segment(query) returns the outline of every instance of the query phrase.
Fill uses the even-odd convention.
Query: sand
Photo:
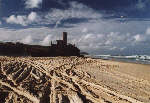
[[[96,59],[87,58],[71,57],[41,57],[37,58],[33,57],[7,57],[1,56],[0,59],[0,99],[1,103],[150,103],[150,65],[137,64],[131,63],[127,63],[112,61]]]

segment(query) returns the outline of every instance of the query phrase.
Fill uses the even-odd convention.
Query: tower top
[[[66,46],[67,44],[67,32],[63,32],[63,41]]]

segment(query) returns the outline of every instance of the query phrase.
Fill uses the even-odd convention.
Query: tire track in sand
[[[50,69],[49,66],[48,66],[41,62],[37,62],[36,60],[32,60],[29,58],[12,58],[9,60],[8,56],[7,58],[3,58],[3,60],[1,60],[2,65],[1,68],[1,72],[4,76],[0,79],[0,84],[2,85],[2,89],[8,91],[8,93],[10,93],[14,92],[15,97],[18,101],[24,97],[28,100],[33,102],[40,103],[93,103],[103,103],[101,102],[108,103],[114,102],[125,103],[143,103],[130,97],[125,96],[117,93],[101,86],[96,83],[95,83],[94,79],[90,77],[90,75],[83,71],[77,70],[75,69],[77,64],[78,65],[82,65],[82,60],[78,60],[81,58],[77,58],[75,61],[68,63],[60,63],[59,66]]]

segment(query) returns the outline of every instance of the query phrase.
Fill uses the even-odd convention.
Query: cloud
[[[37,21],[38,17],[36,13],[37,12],[31,12],[28,16],[24,15],[16,15],[18,16],[12,15],[5,19],[7,23],[14,24],[18,24],[23,26],[27,26],[27,25],[32,23],[36,21]]]
[[[26,21],[26,16],[19,16],[11,15],[10,17],[6,19],[6,22],[12,24],[19,24],[25,26],[27,25],[25,21]]]
[[[33,40],[32,41],[32,37],[33,36],[29,35],[27,36],[20,41],[21,42],[27,44],[32,44]]]
[[[29,22],[33,22],[37,19],[37,15],[36,12],[31,12],[28,16],[28,18],[27,18]]]
[[[47,35],[43,40],[41,43],[43,45],[50,45],[50,43],[52,39],[52,35]]]
[[[89,7],[83,4],[76,2],[70,2],[69,4],[69,8],[67,9],[57,9],[53,8],[48,12],[41,15],[39,15],[35,12],[31,12],[29,15],[11,15],[10,17],[6,18],[6,22],[12,24],[19,24],[23,26],[27,26],[29,24],[36,23],[40,25],[55,24],[54,28],[55,27],[56,28],[63,23],[67,23],[68,21],[68,20],[72,19],[71,21],[72,23],[76,21],[74,20],[79,20],[77,21],[82,22],[84,20],[89,21],[87,20],[92,20],[101,18],[102,16],[101,14]]]
[[[138,42],[144,41],[144,38],[141,38],[143,37],[139,34],[138,34],[134,36],[135,41]]]
[[[141,1],[143,0],[138,0],[136,6],[136,8],[140,9],[144,9],[146,6],[145,2]]]
[[[39,6],[42,2],[42,0],[26,0],[25,4],[26,6],[26,8],[39,8]]]
[[[88,29],[87,28],[83,28],[82,32],[84,33],[88,32]]]
[[[83,4],[76,2],[70,2],[69,5],[70,7],[69,8],[64,10],[62,9],[51,9],[44,17],[45,20],[42,22],[47,23],[55,24],[55,28],[56,27],[60,24],[62,23],[60,22],[66,20],[71,19],[85,19],[83,20],[96,19],[102,17],[102,15],[96,12],[96,11],[89,7]],[[74,20],[72,20],[73,23]]]
[[[15,30],[1,28],[0,31],[0,40],[3,41],[19,41],[29,43],[44,45],[49,45],[50,41],[59,39],[63,36],[61,35],[60,35],[63,31],[67,31],[69,33],[68,38],[69,43],[76,44],[81,50],[86,51],[90,53],[102,54],[106,54],[125,53],[129,54],[134,53],[141,53],[141,48],[144,51],[150,50],[149,43],[150,45],[150,26],[149,28],[150,22],[148,21],[140,21],[136,20],[126,21],[122,23],[122,22],[119,21],[126,19],[125,18],[113,19],[105,19],[102,17],[106,15],[104,15],[83,4],[75,2],[70,2],[69,7],[68,9],[52,9],[48,12],[43,14],[42,16],[36,14],[38,13],[33,12],[28,15],[18,16],[13,15],[6,19],[8,23],[24,25],[28,25],[32,23],[38,23],[42,26],[37,28],[36,27],[32,28]],[[44,24],[51,25],[49,24],[53,24],[56,26],[47,28],[48,27],[44,27]],[[79,22],[77,21],[75,20],[79,20]]]
[[[146,34],[128,33],[124,33],[120,31],[114,32],[116,31],[111,32],[107,31],[102,33],[101,29],[95,29],[97,30],[93,32],[93,28],[95,28],[88,25],[87,27],[87,24],[80,24],[80,26],[69,28],[49,28],[45,27],[37,28],[24,29],[16,30],[15,31],[10,29],[0,29],[0,41],[18,41],[29,44],[29,43],[32,44],[49,45],[50,42],[62,38],[62,33],[64,30],[68,32],[68,42],[74,44],[78,47],[83,51],[86,51],[92,53],[98,53],[96,54],[102,53],[104,54],[109,53],[113,54],[114,53],[125,52],[127,49],[127,53],[130,53],[130,49],[131,51],[135,47],[137,51],[141,49],[144,45],[145,46],[150,43],[149,36],[150,38],[150,36]],[[84,28],[85,26],[87,30],[86,32],[82,32]],[[102,25],[105,26],[106,29],[106,25],[100,24],[96,26],[98,26]],[[114,26],[114,24],[109,24],[109,26]],[[150,49],[149,46],[145,47]],[[109,28],[111,27],[107,27],[107,29],[111,29]],[[120,26],[119,23],[117,28]],[[145,29],[145,33],[146,31],[148,29]],[[140,39],[142,38],[147,38],[145,39]],[[92,26],[94,25],[92,24],[91,24]],[[144,43],[146,42],[147,44]]]
[[[150,35],[150,28],[147,28],[146,33],[148,35]]]

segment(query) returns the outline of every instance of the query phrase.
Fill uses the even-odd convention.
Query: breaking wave
[[[145,64],[150,64],[150,56],[148,55],[138,55],[124,56],[118,56],[104,55],[91,55],[90,57],[99,59],[110,60],[120,61],[127,62],[131,62]]]

